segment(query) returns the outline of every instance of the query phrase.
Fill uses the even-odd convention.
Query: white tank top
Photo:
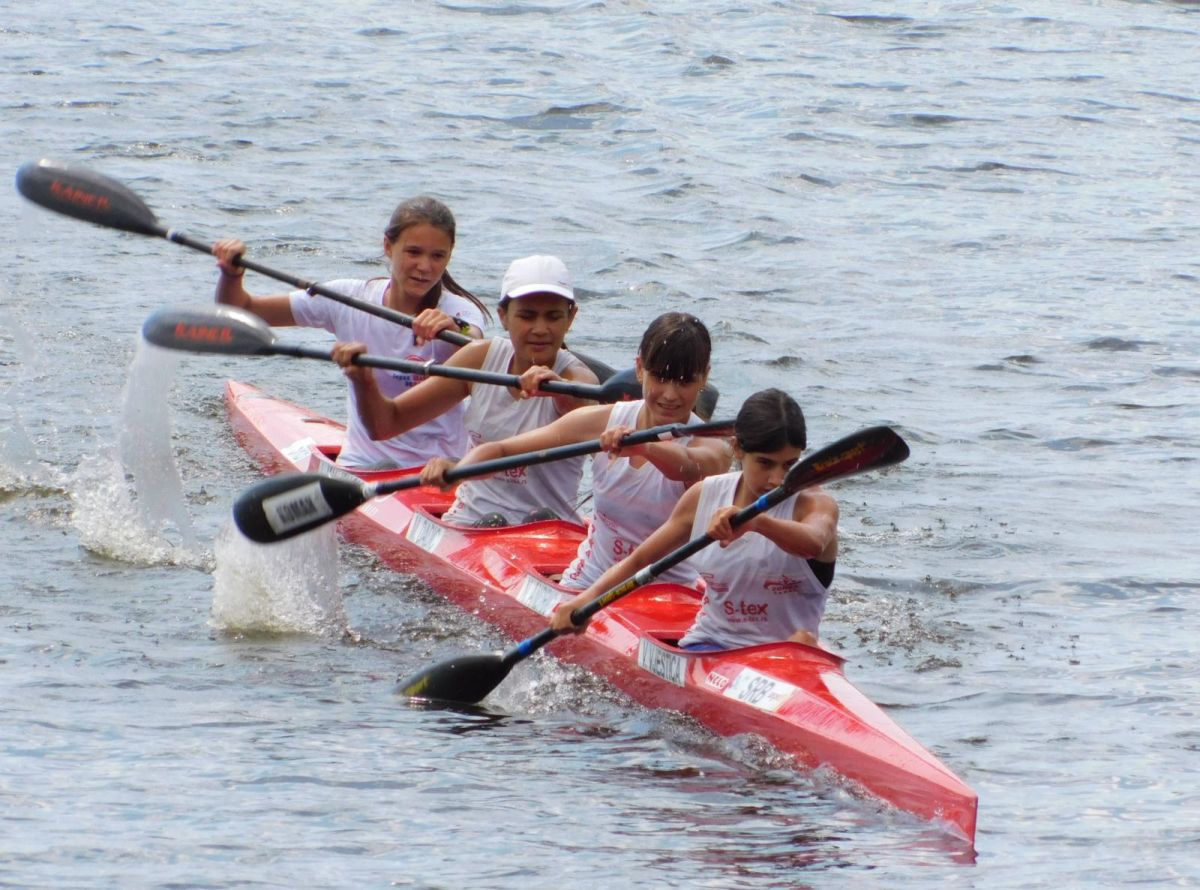
[[[562,519],[583,524],[576,511],[579,486],[586,456],[511,470],[486,479],[463,482],[458,488],[455,502],[443,517],[448,523],[471,525],[488,513],[498,512],[515,525],[530,511],[543,507],[551,509]],[[507,387],[478,383],[473,384],[465,421],[470,446],[500,440],[547,425],[559,417],[552,397],[515,398]],[[508,374],[514,351],[510,338],[492,338],[482,370]],[[561,376],[569,369],[583,365],[580,360],[565,350],[559,350],[553,370]]]
[[[603,453],[594,456],[592,468],[594,515],[587,537],[581,542],[575,559],[560,580],[565,587],[584,590],[665,522],[687,487],[683,482],[670,480],[648,461],[638,468],[627,457],[615,458]],[[644,400],[614,403],[605,429],[623,426],[635,429]],[[698,574],[689,562],[684,562],[660,576],[658,580],[694,586]],[[682,446],[691,441],[689,437],[676,440]],[[689,422],[700,422],[701,418],[693,414]]]
[[[680,646],[704,642],[730,648],[785,640],[801,628],[817,634],[829,591],[817,580],[806,558],[790,555],[764,536],[751,531],[725,548],[714,543],[691,558],[694,567],[706,581],[707,589],[696,620],[680,641]],[[741,475],[740,471],[704,478],[692,530],[693,539],[704,534],[717,508],[731,505]],[[793,519],[795,495],[767,511],[768,515],[782,519]]]

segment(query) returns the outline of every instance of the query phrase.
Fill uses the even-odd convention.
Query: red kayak
[[[584,635],[559,638],[548,647],[558,658],[589,668],[644,705],[683,711],[721,735],[756,733],[809,769],[825,765],[896,808],[936,822],[974,844],[978,795],[844,678],[840,657],[819,648],[785,642],[715,652],[687,653],[672,645],[692,622],[701,602],[697,592],[677,585],[653,583],[631,593],[595,615]],[[438,519],[453,498],[432,488],[417,488],[375,498],[340,520],[342,535],[375,551],[392,569],[421,577],[437,592],[518,640],[545,629],[548,615],[573,594],[549,581],[570,563],[586,530],[558,519],[499,529],[459,529]],[[254,387],[232,381],[227,384],[227,406],[237,438],[268,472],[347,473],[333,464],[345,434],[343,425],[298,406],[269,396]],[[414,469],[355,474],[368,481],[380,481],[416,473]]]

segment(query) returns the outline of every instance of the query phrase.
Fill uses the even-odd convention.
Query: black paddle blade
[[[16,189],[26,198],[52,211],[107,227],[147,235],[165,237],[166,229],[159,224],[153,212],[135,193],[120,183],[84,167],[44,159],[24,164],[17,172]]]
[[[696,414],[705,420],[711,420],[719,398],[719,392],[717,388],[711,384],[706,384],[699,394],[694,410]]]
[[[643,394],[641,383],[637,380],[635,368],[628,368],[612,375],[601,383],[604,403],[641,399]]]
[[[233,506],[234,522],[244,536],[259,543],[273,543],[287,539],[330,522],[362,505],[372,494],[370,486],[360,482],[313,473],[276,476],[254,485],[239,496]]]
[[[396,692],[406,697],[474,704],[481,701],[504,680],[517,660],[506,659],[502,652],[482,655],[466,655],[447,660],[399,681]]]
[[[899,434],[887,426],[877,426],[855,432],[815,452],[796,464],[788,474],[782,487],[791,492],[807,487],[900,463],[910,455],[909,448]]]
[[[275,335],[266,323],[248,311],[230,306],[212,306],[200,309],[188,308],[169,308],[156,311],[143,323],[142,336],[149,342],[168,349],[230,355],[263,355],[272,354]]]

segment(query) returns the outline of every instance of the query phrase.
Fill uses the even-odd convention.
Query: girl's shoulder
[[[438,302],[437,308],[449,315],[462,320],[482,330],[486,326],[483,312],[476,303],[462,296],[443,290]]]
[[[297,324],[327,328],[340,327],[347,323],[351,324],[374,317],[354,307],[309,291],[295,290],[290,295],[291,308]],[[381,285],[375,280],[351,279],[337,279],[321,283],[322,288],[359,302],[381,304],[386,281]]]

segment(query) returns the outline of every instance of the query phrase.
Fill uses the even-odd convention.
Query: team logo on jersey
[[[802,588],[802,580],[784,575],[778,578],[771,578],[766,580],[763,585],[764,589],[770,592],[778,594],[792,594],[799,593]]]
[[[712,574],[701,572],[700,577],[705,581],[706,589],[718,593],[728,593],[731,585],[725,584],[720,584],[716,583]]]
[[[391,378],[407,388],[411,388],[417,384],[427,379],[425,375],[396,370],[389,372]],[[423,364],[428,360],[424,357],[416,354],[409,354],[404,360]]]
[[[428,361],[427,357],[417,354],[409,354],[406,360],[414,362],[424,363]],[[412,374],[410,386],[428,379],[426,375],[416,374]]]

